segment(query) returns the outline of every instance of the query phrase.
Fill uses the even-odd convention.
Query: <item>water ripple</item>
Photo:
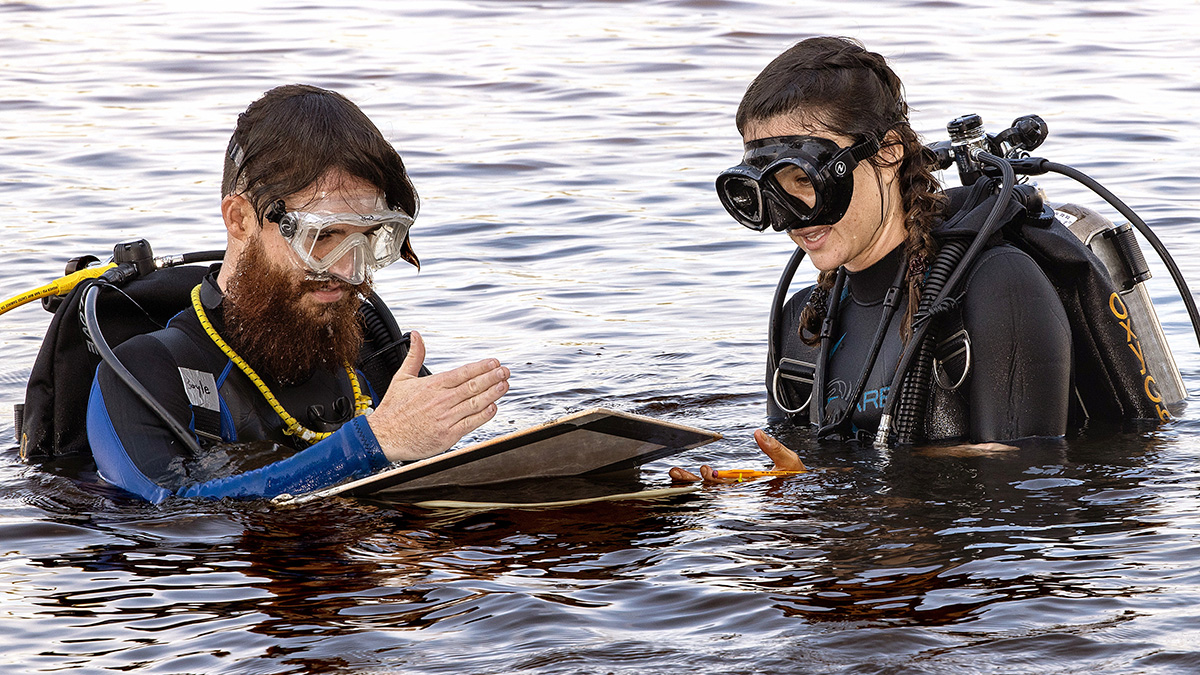
[[[815,31],[854,35],[889,57],[906,84],[915,127],[939,141],[950,119],[974,111],[995,132],[1019,114],[1039,113],[1052,129],[1039,154],[1080,168],[1108,186],[1151,222],[1190,279],[1200,279],[1195,207],[1200,158],[1194,150],[1200,74],[1193,57],[1195,6],[1155,0],[1134,6],[951,1],[773,3],[737,0],[359,3],[333,11],[320,4],[267,10],[221,0],[201,6],[4,3],[5,144],[0,150],[8,259],[0,271],[6,297],[54,278],[67,259],[87,252],[105,258],[115,242],[145,235],[161,254],[221,247],[219,160],[238,112],[272,85],[299,81],[339,89],[358,102],[402,152],[423,200],[413,234],[423,271],[385,269],[378,290],[403,323],[426,334],[435,370],[494,354],[514,367],[513,390],[476,441],[598,404],[720,430],[726,439],[621,476],[504,487],[501,493],[544,497],[664,486],[670,466],[764,467],[750,433],[763,423],[766,308],[791,248],[783,235],[750,233],[729,219],[712,193],[713,177],[742,156],[732,117],[750,79],[785,47]],[[1002,455],[974,456],[931,448],[914,454],[823,444],[787,426],[771,428],[814,469],[800,476],[710,488],[662,502],[623,502],[549,510],[430,512],[393,499],[336,500],[301,511],[276,511],[264,503],[180,502],[152,508],[99,483],[87,461],[34,468],[0,452],[0,524],[6,664],[23,672],[535,672],[1172,673],[1198,670],[1200,427],[1190,412],[1170,428],[1025,446]],[[49,316],[34,306],[5,314],[0,437],[11,438],[11,403],[19,401]],[[1151,291],[1186,378],[1200,376],[1190,324],[1165,272],[1152,257]],[[1067,180],[1047,175],[1040,183],[1055,200],[1099,202]],[[816,276],[805,263],[795,284]]]

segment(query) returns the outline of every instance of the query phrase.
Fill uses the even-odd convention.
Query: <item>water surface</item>
[[[403,154],[423,201],[413,236],[423,271],[395,265],[379,275],[379,291],[406,327],[424,332],[435,371],[491,355],[514,368],[513,387],[496,419],[471,437],[479,440],[599,404],[722,431],[727,439],[674,459],[688,467],[761,465],[749,433],[765,421],[761,369],[770,292],[792,248],[781,235],[749,233],[724,214],[711,188],[716,173],[740,160],[733,115],[745,86],[778,52],[810,34],[850,34],[889,57],[906,85],[917,130],[939,141],[950,118],[977,112],[994,132],[1021,114],[1038,113],[1052,129],[1041,154],[1094,175],[1149,219],[1188,277],[1200,285],[1196,214],[1200,94],[1196,3],[866,1],[783,3],[700,0],[573,2],[238,3],[220,0],[185,9],[173,3],[12,2],[0,5],[0,203],[7,256],[0,277],[5,298],[50,279],[76,254],[105,255],[117,241],[145,236],[160,254],[223,246],[218,207],[221,155],[239,111],[273,85],[301,81],[339,90],[360,104]],[[12,447],[11,403],[18,403],[50,315],[31,305],[3,316],[0,373],[0,508],[1,670],[166,673],[1092,673],[1200,672],[1200,503],[1200,433],[1194,409],[1170,427],[1026,447],[1015,453],[962,457],[815,445],[802,433],[778,430],[818,471],[797,478],[708,489],[670,501],[476,513],[432,512],[389,500],[337,500],[295,512],[252,503],[175,502],[154,508],[52,470],[22,465]],[[1187,382],[1198,381],[1197,350],[1183,306],[1154,259],[1151,292]],[[610,486],[621,490],[665,486],[665,459]],[[1063,178],[1042,181],[1053,199],[1100,204]]]

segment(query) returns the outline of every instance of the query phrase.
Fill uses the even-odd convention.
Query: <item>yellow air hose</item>
[[[0,314],[4,314],[14,308],[45,297],[67,294],[77,285],[84,280],[97,277],[116,266],[116,262],[105,265],[85,268],[60,278],[44,286],[23,293],[3,301],[0,305]]]
[[[259,375],[219,335],[208,318],[200,296],[201,285],[196,285],[191,292],[192,305],[205,331],[221,351],[249,378],[284,424],[283,433],[298,437],[309,443],[314,443],[330,436],[331,432],[315,432],[302,425],[284,409]],[[373,401],[370,396],[362,391],[356,374],[352,365],[346,362],[344,366],[355,400],[355,417],[372,412]]]

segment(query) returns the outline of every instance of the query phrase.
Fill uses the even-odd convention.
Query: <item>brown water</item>
[[[1018,115],[1040,113],[1052,131],[1040,154],[1096,176],[1149,220],[1193,283],[1200,284],[1196,215],[1200,94],[1195,2],[839,2],[434,2],[262,5],[217,1],[186,11],[165,3],[9,3],[0,5],[0,201],[7,258],[0,270],[4,298],[49,280],[76,254],[104,255],[120,240],[146,236],[160,254],[222,246],[217,200],[221,155],[238,112],[272,85],[301,81],[337,89],[359,103],[403,153],[424,202],[413,236],[423,271],[397,266],[379,275],[379,290],[405,326],[425,333],[434,370],[493,355],[514,368],[513,388],[496,419],[471,437],[483,439],[589,406],[604,405],[722,431],[727,439],[603,485],[564,481],[521,487],[552,499],[584,488],[617,491],[664,486],[670,465],[760,466],[750,433],[765,420],[761,375],[770,292],[792,248],[781,235],[749,233],[724,214],[711,187],[716,174],[741,157],[732,117],[746,84],[778,51],[811,34],[849,34],[890,57],[907,86],[917,130],[938,141],[948,120],[973,111],[996,132]],[[338,500],[295,512],[257,503],[176,502],[153,508],[86,482],[20,463],[12,446],[0,455],[0,670],[165,673],[1200,673],[1200,433],[1194,408],[1166,429],[1032,446],[996,456],[964,457],[816,445],[802,432],[778,430],[818,471],[800,477],[708,489],[668,501],[477,513],[433,512],[390,501]],[[28,306],[2,318],[0,438],[11,439],[10,403],[18,402],[50,315]],[[1153,294],[1187,383],[1197,382],[1197,347],[1168,277],[1151,255]],[[1065,179],[1046,178],[1042,184],[1055,200],[1101,204]]]

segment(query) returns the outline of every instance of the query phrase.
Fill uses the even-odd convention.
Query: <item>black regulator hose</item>
[[[1087,187],[1111,205],[1136,227],[1156,252],[1167,268],[1180,294],[1189,315],[1198,343],[1200,343],[1200,315],[1191,293],[1181,272],[1164,245],[1144,221],[1129,207],[1101,184],[1085,174],[1071,167],[1038,158],[1027,158],[1026,162],[1032,159],[1040,159],[1038,166],[1043,170],[1058,173],[1076,180]]]
[[[936,335],[926,333],[919,346],[913,367],[904,379],[896,416],[897,444],[912,444],[917,427],[924,418],[932,385],[933,367],[933,357],[936,347]],[[932,265],[918,304],[917,316],[928,316],[935,300],[959,265],[968,249],[967,243],[962,240],[954,240],[944,243]]]
[[[367,304],[361,314],[363,318],[365,334],[377,348],[374,352],[361,359],[362,363],[370,363],[378,359],[389,376],[400,368],[403,361],[397,349],[402,345],[407,346],[409,342],[409,335],[400,333],[398,328],[393,331],[384,317],[392,316],[378,296],[372,293],[365,299]]]
[[[974,151],[974,157],[980,162],[999,169],[1002,174],[1002,187],[994,205],[983,226],[977,234],[942,288],[929,304],[929,311],[914,314],[913,333],[901,356],[889,388],[889,394],[881,417],[874,444],[876,448],[885,449],[889,447],[892,428],[899,400],[903,398],[903,383],[928,333],[934,318],[953,308],[956,301],[950,301],[958,292],[958,288],[970,267],[992,236],[1002,224],[1000,220],[1006,206],[1012,199],[1016,181],[1015,173],[1008,160],[983,151]]]
[[[120,283],[137,275],[136,271],[122,270],[129,263],[124,263],[103,275],[86,289],[83,301],[83,314],[88,337],[97,350],[101,358],[152,412],[161,419],[190,452],[197,455],[201,449],[192,434],[170,415],[120,361],[108,344],[104,337],[98,321],[96,309],[98,296],[102,287]]]
[[[787,292],[797,270],[806,254],[803,248],[797,246],[795,251],[790,258],[778,282],[774,293],[769,320],[768,362],[772,368],[778,368],[778,358],[783,350],[783,335],[782,314],[787,298]]]
[[[174,264],[191,264],[201,262],[210,262],[219,261],[224,258],[226,251],[222,250],[215,250],[186,253],[178,256],[179,262]]]

